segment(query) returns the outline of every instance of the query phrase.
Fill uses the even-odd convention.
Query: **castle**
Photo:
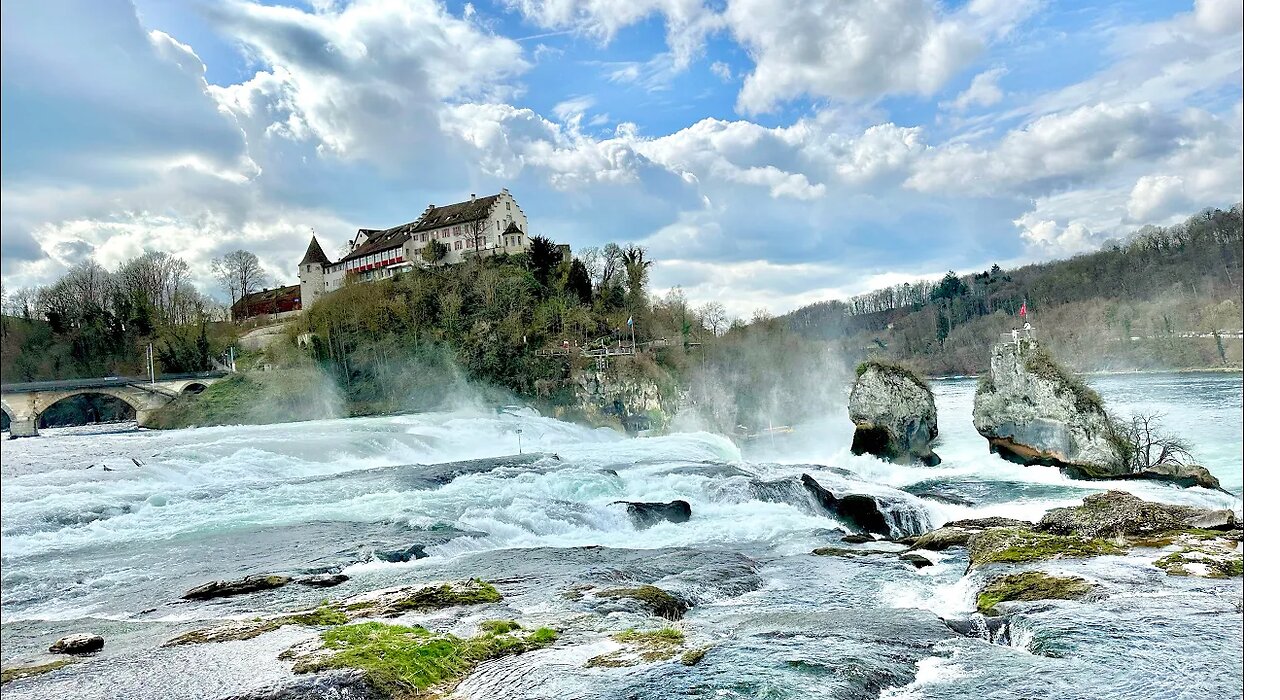
[[[460,262],[471,257],[524,252],[529,246],[527,218],[508,190],[504,188],[499,194],[477,198],[473,193],[467,201],[438,207],[432,204],[414,221],[383,230],[360,229],[342,259],[331,262],[314,235],[299,266],[302,309],[307,309],[322,295],[350,283],[387,278],[418,265],[440,265]]]

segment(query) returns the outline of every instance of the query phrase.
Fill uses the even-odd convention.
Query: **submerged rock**
[[[911,552],[901,554],[898,558],[903,561],[911,564],[916,568],[922,568],[927,566],[931,566],[935,563],[930,559],[922,555]]]
[[[185,592],[181,597],[188,600],[200,600],[237,595],[275,588],[285,585],[291,581],[290,576],[275,574],[254,574],[235,581],[216,580],[195,587]]]
[[[856,426],[851,451],[855,454],[870,454],[892,462],[907,463],[918,461],[931,466],[942,462],[929,445],[938,436],[937,413],[932,393],[926,383],[910,370],[897,365],[876,361],[861,364],[849,398],[849,416]]]
[[[1165,464],[1158,464],[1130,474],[1111,475],[1105,478],[1122,479],[1139,479],[1169,482],[1182,487],[1198,486],[1214,490],[1223,491],[1219,481],[1204,467],[1197,465]],[[1072,475],[1078,478],[1086,475]]]
[[[642,607],[653,615],[671,620],[677,620],[683,617],[689,608],[688,603],[657,586],[649,585],[642,585],[634,588],[617,588],[600,591],[597,596],[602,598],[623,599],[630,599],[638,602]]]
[[[62,658],[38,664],[11,666],[5,667],[0,673],[0,684],[6,684],[14,680],[42,675],[66,666],[74,662],[71,658]]]
[[[84,633],[77,633],[60,638],[49,647],[49,651],[53,653],[72,654],[79,654],[95,652],[101,650],[104,646],[104,638],[99,635]]]
[[[663,521],[675,523],[685,523],[691,518],[691,505],[685,500],[676,500],[668,503],[659,503],[616,501],[612,504],[625,504],[630,518],[637,528],[644,529]]]
[[[224,697],[222,700],[384,700],[391,697],[373,686],[363,671],[352,668],[318,674],[300,676],[247,692]]]
[[[997,604],[1007,601],[1071,600],[1083,599],[1099,589],[1096,585],[1082,578],[1074,576],[1052,576],[1039,571],[1029,571],[997,577],[988,583],[977,594],[977,610],[985,615],[994,615]]]
[[[1054,361],[1034,339],[999,343],[992,350],[989,375],[979,381],[973,409],[974,426],[988,441],[992,451],[1009,460],[1019,463],[1079,467],[1091,473],[1110,470],[1114,457],[1113,447],[1108,441],[1111,425],[1099,395]]]
[[[338,585],[347,581],[350,577],[345,574],[337,573],[339,574],[322,574],[303,577],[296,581],[300,584],[313,587],[330,587]]]

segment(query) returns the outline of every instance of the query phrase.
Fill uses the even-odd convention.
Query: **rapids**
[[[743,445],[703,431],[634,439],[525,412],[505,413],[479,406],[440,413],[165,431],[109,426],[59,429],[3,444],[0,627],[4,665],[34,659],[56,637],[78,630],[103,634],[108,645],[97,657],[40,677],[6,683],[4,698],[218,698],[293,677],[278,652],[315,633],[292,626],[249,640],[159,649],[160,643],[199,622],[283,611],[394,584],[475,576],[494,582],[505,598],[487,610],[451,609],[411,621],[468,634],[482,618],[509,617],[562,630],[556,646],[484,665],[455,690],[461,698],[1130,698],[1226,698],[1242,696],[1242,582],[1170,577],[1150,565],[1156,553],[1044,563],[1039,570],[1076,573],[1102,583],[1109,595],[1097,601],[1028,603],[1009,619],[1006,644],[956,634],[943,621],[969,617],[977,588],[1002,567],[967,574],[963,550],[928,554],[937,564],[917,570],[889,554],[849,558],[813,556],[814,548],[840,544],[841,525],[796,486],[804,473],[835,492],[872,494],[894,515],[895,535],[936,527],[949,520],[994,515],[1031,519],[1113,486],[1147,499],[1243,511],[1242,378],[1238,375],[1166,374],[1092,377],[1112,412],[1160,411],[1167,427],[1189,438],[1198,457],[1234,495],[1151,483],[1073,482],[1052,468],[1015,466],[991,455],[969,420],[975,382],[967,378],[934,381],[940,420],[939,467],[902,467],[848,454],[852,426],[839,409],[788,434]],[[712,646],[697,666],[663,663],[624,668],[587,668],[586,659],[617,647],[607,633],[656,623],[631,611],[593,609],[563,594],[579,585],[621,582],[658,584],[694,606],[679,623],[692,647]],[[351,579],[334,590],[289,586],[274,591],[205,602],[178,601],[182,591],[206,580],[266,572],[342,571]],[[692,505],[691,520],[638,529],[618,501],[668,502],[678,498]]]

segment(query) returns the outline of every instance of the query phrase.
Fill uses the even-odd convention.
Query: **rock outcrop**
[[[666,503],[616,501],[612,504],[625,504],[630,518],[637,528],[645,529],[663,521],[675,523],[685,523],[691,518],[691,506],[687,501],[677,500]]]
[[[205,583],[188,590],[182,595],[182,599],[193,600],[202,600],[243,594],[280,587],[290,582],[291,578],[285,575],[271,574],[254,574],[239,580],[228,581],[218,580]]]
[[[990,375],[979,380],[973,411],[974,428],[988,440],[992,450],[1011,462],[1080,468],[1089,473],[1108,472],[1114,460],[1114,449],[1108,440],[1111,424],[1098,395],[1058,365],[1034,339],[996,344],[991,356]]]
[[[1079,535],[1089,537],[1144,537],[1188,529],[1233,530],[1238,526],[1233,510],[1225,509],[1215,510],[1145,501],[1124,491],[1110,491],[1085,497],[1081,506],[1057,508],[1048,511],[1036,526],[1036,530],[1061,535]]]
[[[851,449],[854,454],[870,454],[892,462],[907,463],[918,461],[931,466],[942,461],[932,450],[931,443],[938,435],[937,414],[932,393],[925,382],[906,368],[872,360],[859,366],[858,375],[849,396],[849,416],[856,427]]]
[[[104,646],[104,638],[98,635],[86,633],[77,633],[60,638],[49,647],[49,651],[53,653],[72,654],[79,654],[95,652],[101,650]]]

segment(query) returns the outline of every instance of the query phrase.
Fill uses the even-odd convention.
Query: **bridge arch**
[[[34,417],[38,429],[70,426],[111,421],[116,421],[136,419],[140,413],[137,404],[114,392],[90,389],[86,389],[80,392],[68,394],[47,402],[41,409],[39,414]]]
[[[118,399],[132,408],[135,416],[147,408],[145,399],[137,396],[122,388],[110,387],[94,387],[54,392],[41,392],[37,401],[33,403],[34,417],[38,422],[41,415],[55,404],[63,400],[83,395],[105,395]]]

